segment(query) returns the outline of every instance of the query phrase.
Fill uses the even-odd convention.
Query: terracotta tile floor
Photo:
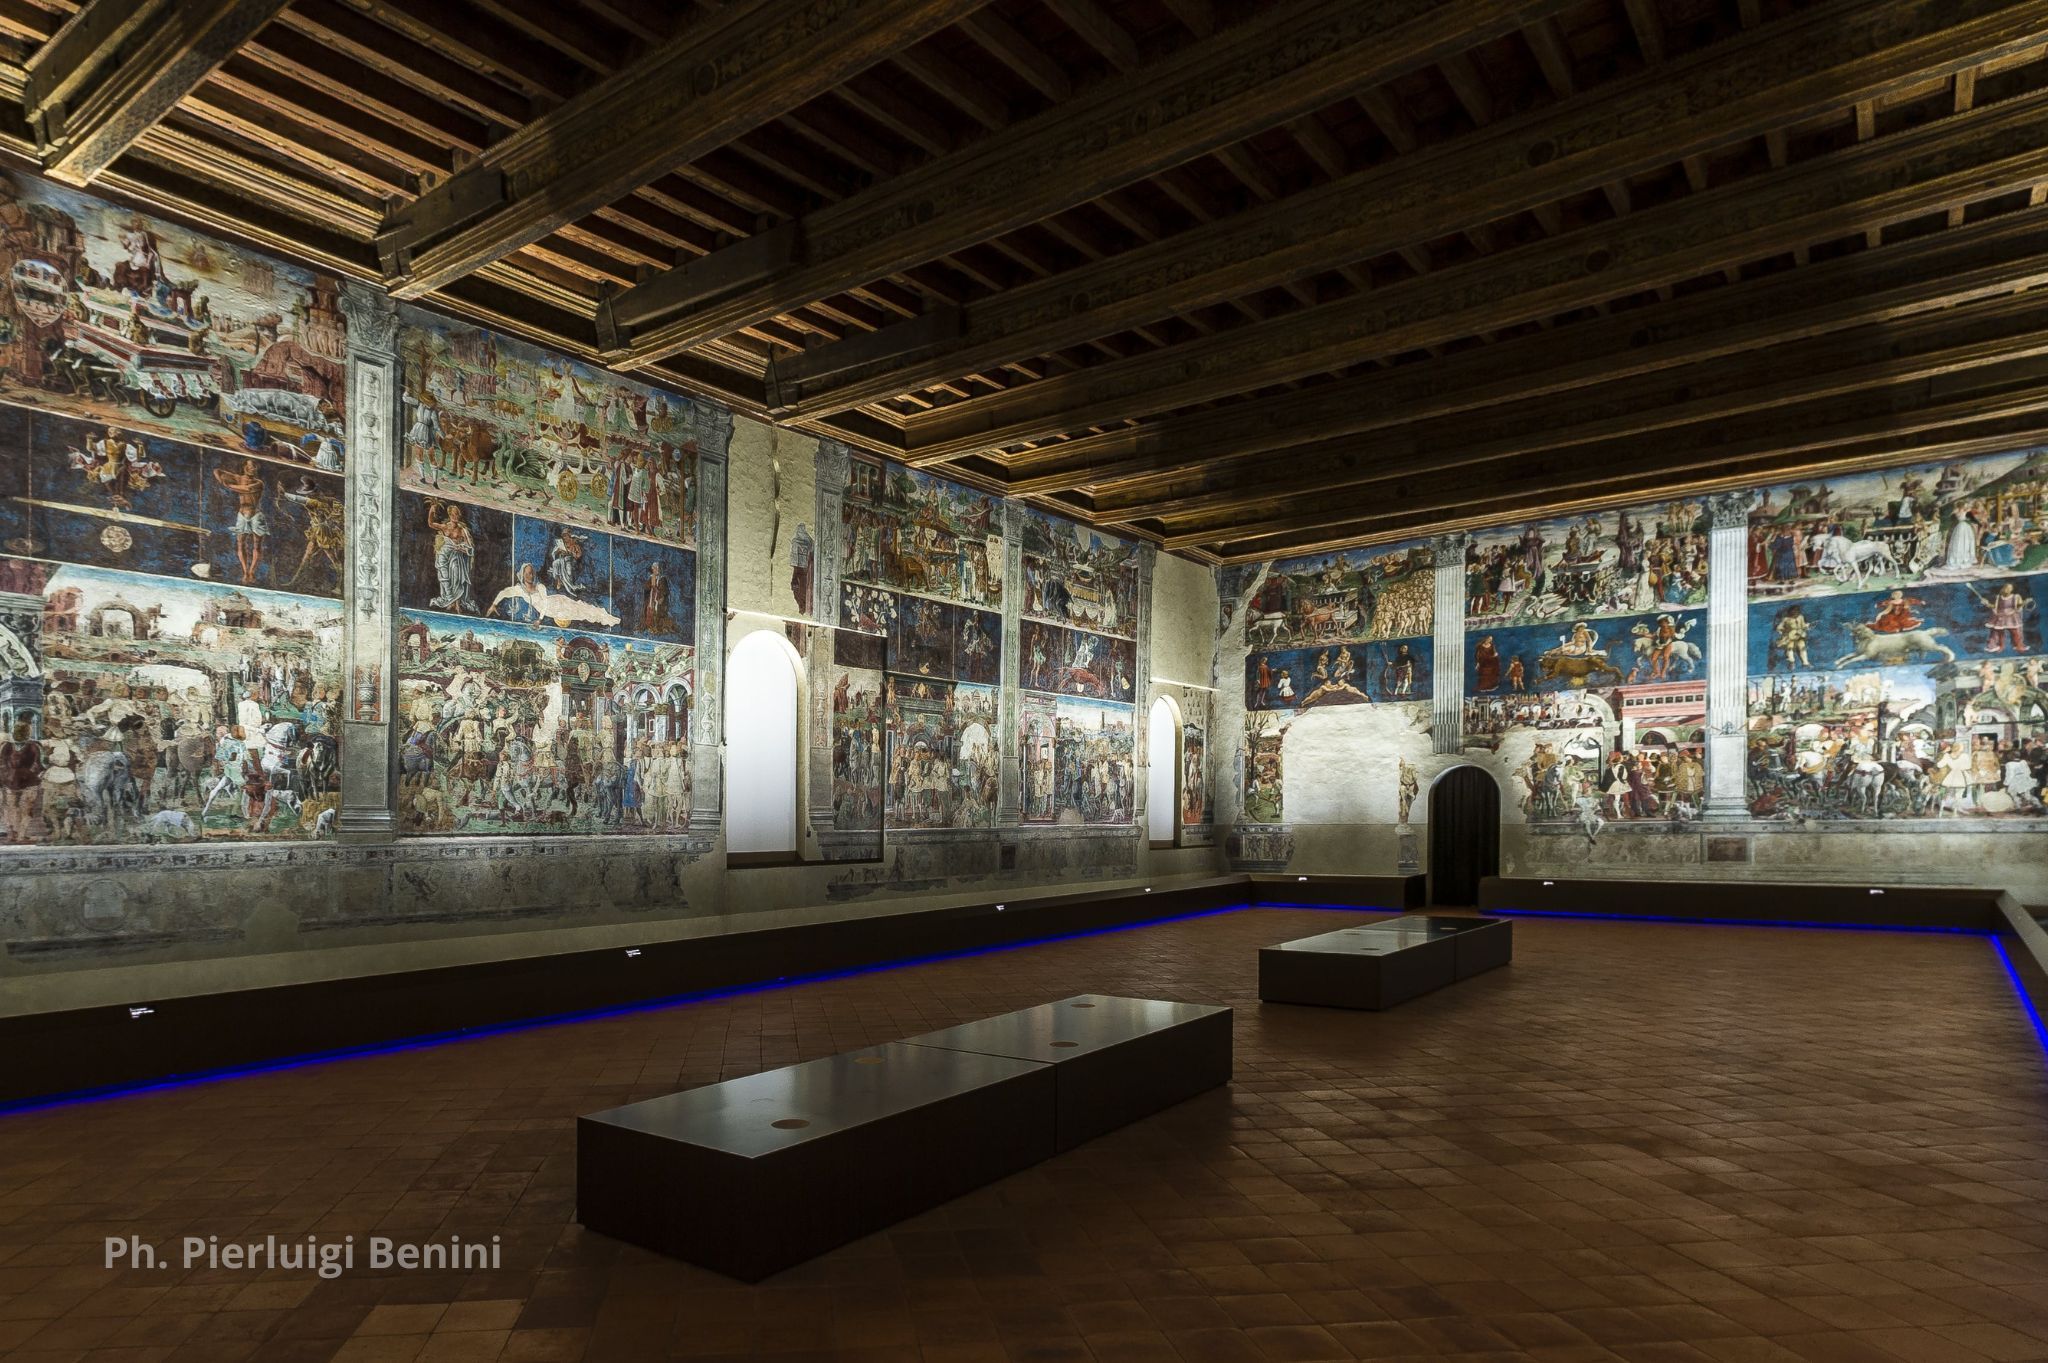
[[[600,1360],[733,1357],[974,1363],[1448,1358],[1556,1363],[1964,1363],[2048,1359],[2048,1067],[1990,944],[1977,938],[1521,919],[1516,965],[1378,1016],[1256,1004],[1253,948],[1347,922],[1349,915],[1257,909],[609,1019],[0,1118],[0,1355],[25,1360]],[[1226,1002],[1237,1006],[1237,1083],[751,1289],[587,1234],[573,1223],[573,1115],[1085,990]],[[342,1276],[102,1268],[102,1238],[319,1234],[502,1237],[503,1267],[493,1272]]]

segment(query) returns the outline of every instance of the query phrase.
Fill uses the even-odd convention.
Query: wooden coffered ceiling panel
[[[0,154],[610,365],[1212,560],[1261,557],[1572,505],[2031,439],[2048,429],[2040,284],[2048,279],[2048,0],[717,0],[0,0]]]

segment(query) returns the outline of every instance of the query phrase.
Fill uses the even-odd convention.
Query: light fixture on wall
[[[736,608],[727,608],[726,619],[729,624],[742,615],[767,620],[815,628],[822,627],[822,622],[818,620]]]
[[[155,1010],[148,1006],[130,1006],[127,1010],[131,1020],[139,1019],[154,1014]]]
[[[1216,692],[1216,687],[1154,676],[1150,679],[1154,685],[1168,685],[1209,692]]]

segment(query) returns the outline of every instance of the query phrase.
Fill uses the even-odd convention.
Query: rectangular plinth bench
[[[1376,1010],[1390,1007],[1508,961],[1512,952],[1511,924],[1503,920],[1408,916],[1333,931],[1261,949],[1259,956],[1259,997],[1264,1001]]]
[[[1064,1150],[1228,1081],[1232,1070],[1232,1014],[1229,1008],[1098,995],[1084,995],[907,1039],[906,1043],[1049,1064],[1054,1071],[1057,1149]]]
[[[1230,1079],[1230,1010],[1102,996],[1084,996],[976,1023],[658,1098],[578,1118],[578,1220],[589,1229],[753,1282],[1034,1164],[1069,1146]]]

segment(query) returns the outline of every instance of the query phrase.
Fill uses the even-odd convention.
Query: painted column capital
[[[1711,527],[1717,530],[1740,528],[1748,529],[1750,511],[1756,505],[1756,494],[1748,489],[1713,493],[1708,497],[1708,514]]]

